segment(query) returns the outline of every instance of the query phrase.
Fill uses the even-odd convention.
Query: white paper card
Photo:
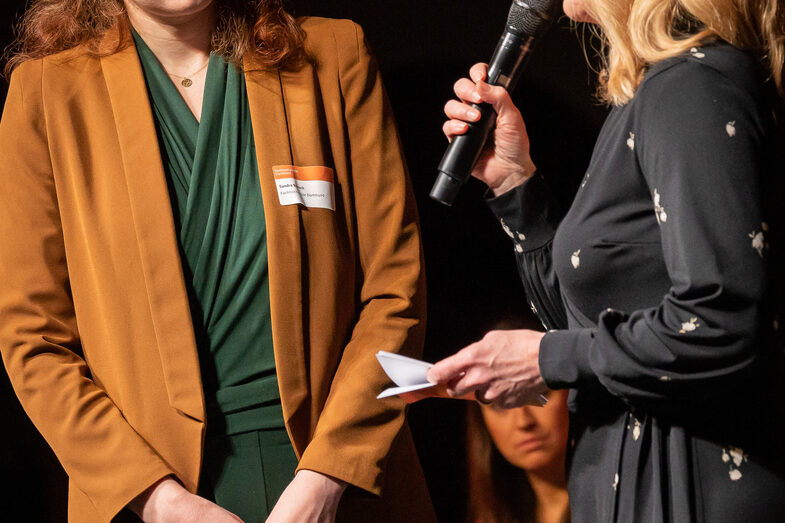
[[[396,387],[392,387],[387,389],[376,397],[380,399],[399,394],[432,387],[436,384],[427,381],[426,374],[428,370],[433,364],[397,354],[384,351],[378,351],[376,355],[377,359],[385,372],[396,385]]]

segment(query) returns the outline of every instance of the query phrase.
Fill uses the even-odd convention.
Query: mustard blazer
[[[199,479],[205,429],[205,408],[193,331],[166,182],[142,70],[130,37],[118,28],[104,37],[124,44],[122,50],[98,58],[81,47],[22,64],[13,74],[0,129],[0,344],[7,371],[24,408],[56,453],[69,477],[69,520],[107,522],[120,513],[129,501],[161,477],[172,474],[194,493]],[[423,263],[416,210],[390,108],[360,28],[348,20],[303,19],[311,62],[294,72],[263,69],[250,59],[244,64],[256,146],[267,229],[272,324],[276,365],[286,427],[302,468],[325,473],[358,487],[346,494],[340,511],[354,520],[405,521],[434,519],[432,509],[400,399],[375,400],[388,381],[374,357],[379,349],[417,356],[421,352],[425,316]],[[336,211],[279,204],[272,165],[327,166],[334,168]]]

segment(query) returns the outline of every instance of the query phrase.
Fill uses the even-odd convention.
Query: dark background
[[[477,181],[470,182],[450,209],[427,198],[446,142],[441,132],[444,103],[453,96],[452,85],[473,63],[488,60],[502,30],[510,0],[375,0],[296,0],[289,2],[294,14],[349,18],[361,24],[379,62],[399,126],[420,211],[428,282],[429,311],[425,359],[435,361],[478,339],[502,314],[530,315],[516,271],[511,245],[483,202],[484,187]],[[571,198],[590,156],[592,146],[606,111],[594,98],[595,75],[586,64],[584,48],[591,54],[592,40],[582,33],[586,30],[563,17],[539,44],[513,97],[526,118],[535,164],[554,181],[565,203]],[[5,521],[65,521],[66,479],[54,455],[26,417],[12,392],[5,373],[0,371],[0,475],[5,481],[0,493],[0,510]],[[445,522],[464,521],[466,481],[463,447],[463,402],[430,399],[411,406],[409,417],[438,516]],[[21,0],[0,2],[0,45],[7,46],[12,40],[11,28],[25,4]],[[5,98],[6,84],[0,79],[0,102]]]

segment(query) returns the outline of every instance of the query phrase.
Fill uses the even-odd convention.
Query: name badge
[[[324,208],[335,211],[334,192],[334,176],[332,168],[321,166],[307,166],[303,167],[288,165],[277,165],[272,168],[277,188],[280,205],[302,204],[309,208]]]

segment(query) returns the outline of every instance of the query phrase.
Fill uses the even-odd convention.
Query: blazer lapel
[[[157,339],[170,405],[187,415],[202,422],[206,418],[198,357],[175,231],[175,226],[152,114],[140,62],[131,40],[123,50],[100,58],[116,124],[129,196],[153,323]]]
[[[244,65],[265,216],[268,251],[269,283],[275,359],[284,416],[287,422],[292,419],[308,395],[304,334],[307,327],[303,322],[303,281],[301,247],[301,232],[302,224],[299,205],[280,205],[271,166],[292,164],[291,145],[279,71],[262,68],[250,57]],[[294,442],[297,447],[305,442]]]

